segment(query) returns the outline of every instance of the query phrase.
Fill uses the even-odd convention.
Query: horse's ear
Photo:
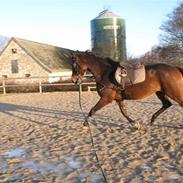
[[[72,52],[71,55],[71,59],[74,60],[75,58],[75,52]]]
[[[92,53],[91,50],[88,49],[84,52],[87,53],[91,54]]]
[[[77,55],[82,55],[82,52],[78,50],[77,49],[74,55],[76,56]]]

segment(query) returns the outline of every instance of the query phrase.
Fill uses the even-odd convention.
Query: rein
[[[105,183],[109,183],[108,182],[103,169],[101,165],[100,166],[100,161],[98,157],[97,152],[95,148],[94,141],[90,125],[88,122],[88,126],[87,124],[89,130],[90,136],[92,147],[95,157],[97,161],[97,163],[99,166],[101,172],[104,179]],[[85,120],[87,119],[83,111],[81,101],[82,84],[81,80],[78,85],[79,87],[79,103],[80,109],[82,112],[82,114]]]

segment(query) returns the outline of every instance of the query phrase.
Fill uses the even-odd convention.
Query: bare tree
[[[168,20],[162,24],[161,28],[164,32],[161,36],[163,45],[170,45],[176,48],[180,51],[181,49],[183,52],[183,2],[181,3],[180,3],[178,7],[174,9],[172,13],[168,15]]]
[[[160,45],[154,47],[144,55],[139,58],[138,58],[141,62],[148,63],[158,63],[156,62],[166,63],[183,67],[183,2],[178,5],[178,7],[173,10],[171,14],[168,15],[168,20],[162,24],[161,29],[162,31],[163,29],[163,35],[162,33],[161,38]]]

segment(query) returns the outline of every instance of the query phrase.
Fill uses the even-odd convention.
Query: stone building
[[[71,70],[71,56],[72,50],[62,48],[45,44],[40,43],[27,40],[13,37],[9,41],[5,47],[0,54],[0,78],[3,77],[7,78],[28,77],[36,77],[49,76],[49,74],[54,73],[63,72],[69,70]]]

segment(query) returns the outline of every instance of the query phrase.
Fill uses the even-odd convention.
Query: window
[[[24,77],[30,77],[32,75],[28,73],[24,75],[26,76]]]
[[[11,49],[11,50],[13,54],[17,53],[17,49],[15,48]]]
[[[3,75],[1,76],[5,79],[9,77],[7,75]]]
[[[12,60],[11,63],[11,69],[12,73],[18,73],[19,69],[18,68],[18,60]]]

